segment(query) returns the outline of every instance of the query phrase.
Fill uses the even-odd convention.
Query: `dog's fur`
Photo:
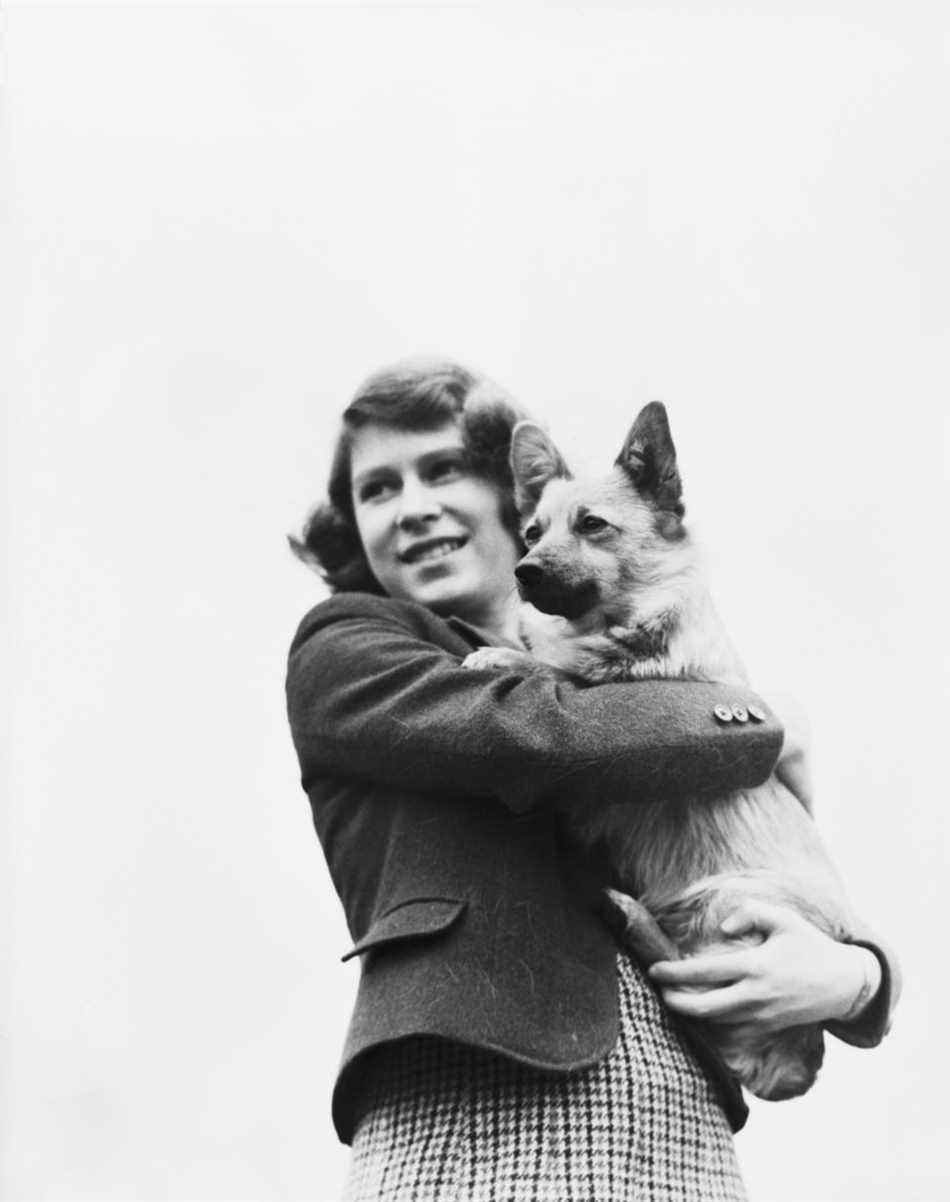
[[[525,608],[524,634],[534,661],[591,684],[656,677],[676,677],[742,683],[746,676],[711,602],[692,540],[684,525],[681,481],[664,406],[653,402],[639,414],[610,473],[598,480],[575,480],[547,435],[533,423],[519,423],[513,434],[511,461],[527,550],[516,571]],[[749,897],[789,906],[836,939],[848,936],[853,922],[840,880],[803,805],[773,776],[762,787],[713,798],[563,811],[568,833],[585,845],[606,848],[620,891],[612,896],[626,919],[627,940],[646,962],[737,946],[719,931],[724,916]],[[804,1093],[814,1081],[824,1055],[821,1027],[795,1027],[749,1043],[747,1028],[741,1038],[729,1037],[729,1027],[709,1025],[706,1032],[741,1082],[760,1098],[781,1099]],[[520,653],[486,649],[469,658],[467,666],[530,664]]]

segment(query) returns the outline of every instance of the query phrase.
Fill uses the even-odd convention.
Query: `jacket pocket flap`
[[[437,934],[446,930],[456,922],[467,906],[467,902],[463,900],[440,898],[415,899],[401,903],[378,918],[372,923],[366,934],[340,958],[346,961],[374,947],[414,937]]]

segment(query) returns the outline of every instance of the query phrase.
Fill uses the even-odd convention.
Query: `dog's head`
[[[616,625],[629,621],[634,593],[640,598],[636,609],[641,616],[645,592],[664,589],[684,538],[682,491],[675,450],[664,405],[654,401],[642,410],[630,430],[611,472],[598,480],[575,480],[557,449],[544,431],[531,422],[520,422],[513,431],[511,461],[524,541],[529,550],[515,569],[521,597],[542,611],[576,621],[597,615]]]

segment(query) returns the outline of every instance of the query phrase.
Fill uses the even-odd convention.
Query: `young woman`
[[[593,806],[725,791],[760,784],[783,756],[800,755],[761,699],[723,685],[656,680],[586,689],[514,673],[463,670],[460,663],[473,648],[519,641],[513,568],[522,554],[507,462],[510,432],[520,413],[499,390],[453,363],[402,364],[371,376],[345,411],[325,503],[316,510],[295,550],[316,564],[335,594],[305,616],[289,652],[288,701],[291,728],[320,840],[348,922],[363,971],[332,1104],[338,1134],[354,1148],[346,1199],[703,1199],[744,1197],[731,1137],[746,1116],[739,1091],[683,1015],[777,1027],[818,1020],[852,1044],[875,1045],[888,1027],[896,971],[874,942],[836,943],[791,913],[775,908],[737,915],[737,926],[762,929],[764,942],[733,956],[726,981],[716,956],[651,969],[663,995],[612,938],[601,900],[608,877],[602,865],[563,843],[552,802],[566,794]],[[717,704],[763,705],[767,721],[721,726],[713,718]]]

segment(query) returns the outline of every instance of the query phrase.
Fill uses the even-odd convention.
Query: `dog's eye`
[[[532,523],[525,528],[522,534],[522,538],[526,545],[531,546],[539,540],[541,535],[540,526],[536,523]]]
[[[596,533],[605,530],[609,524],[605,520],[592,514],[588,514],[579,522],[579,529],[584,533]]]

